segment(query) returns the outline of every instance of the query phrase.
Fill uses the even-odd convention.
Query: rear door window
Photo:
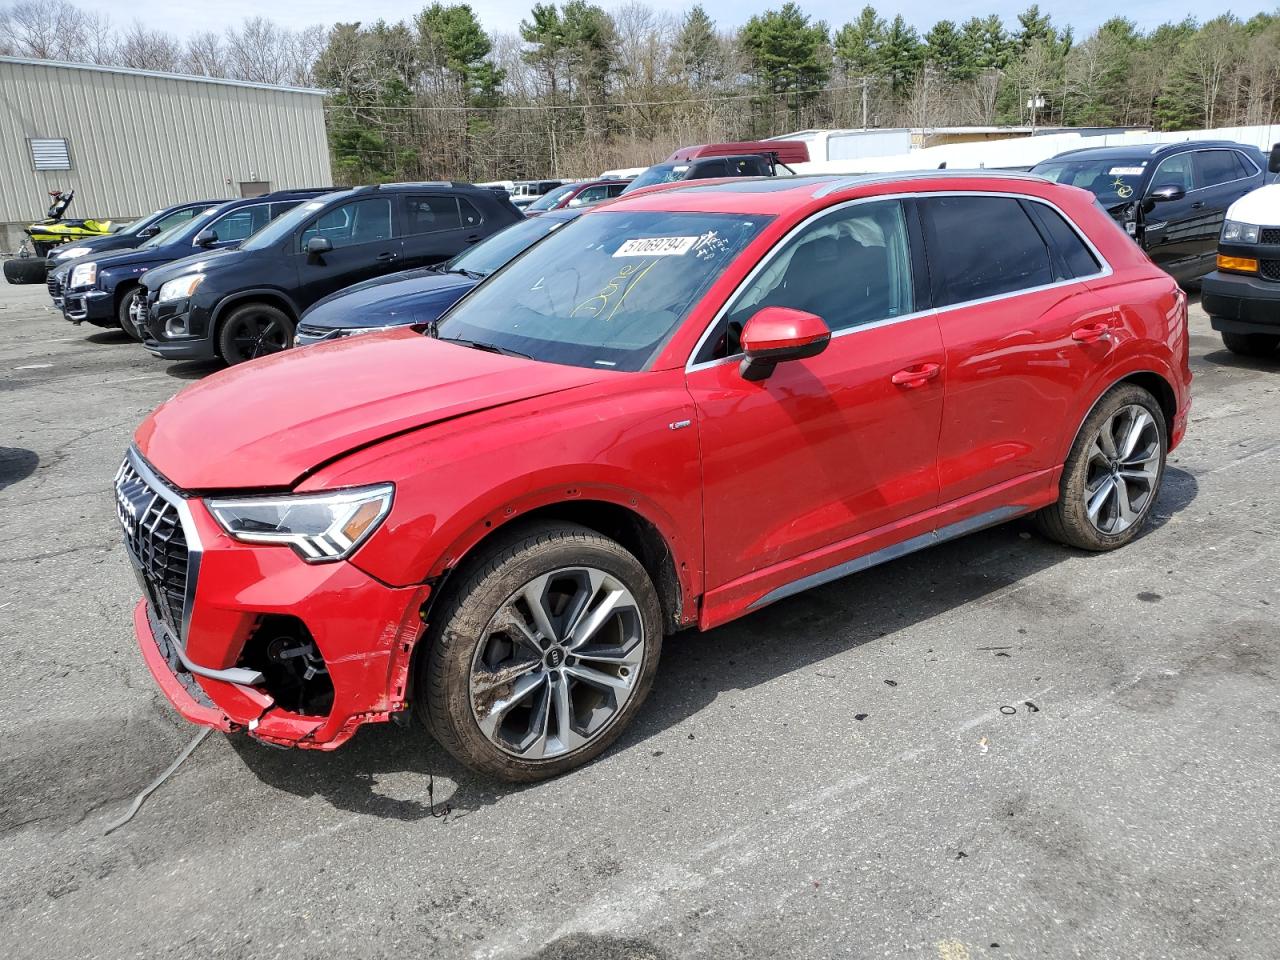
[[[1056,280],[1048,249],[1042,235],[1016,198],[983,196],[926,197],[922,203],[928,240],[929,261],[935,289],[935,307],[989,298],[1049,284]]]
[[[406,198],[407,222],[406,235],[411,236],[458,229],[462,226],[458,199],[452,196],[442,195],[411,195]],[[469,204],[471,216],[478,216],[478,212]]]
[[[1211,187],[1237,180],[1242,178],[1241,167],[1235,151],[1222,149],[1198,151],[1194,154],[1194,162],[1198,187]]]

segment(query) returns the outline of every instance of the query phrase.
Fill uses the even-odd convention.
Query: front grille
[[[1266,279],[1273,281],[1280,281],[1280,260],[1261,260],[1259,266],[1259,271],[1261,276]]]
[[[1280,227],[1265,227],[1260,230],[1259,243],[1264,244],[1280,244]]]
[[[300,324],[297,329],[297,336],[304,339],[317,341],[327,339],[337,333],[337,328],[313,326],[304,324]]]
[[[189,551],[185,533],[173,493],[154,488],[134,465],[131,457],[127,457],[116,475],[115,486],[118,518],[123,528],[126,546],[140,576],[149,604],[175,638],[181,638],[188,587],[188,569]]]
[[[52,273],[47,277],[47,288],[50,296],[56,300],[60,298],[62,294],[63,285],[59,276]]]

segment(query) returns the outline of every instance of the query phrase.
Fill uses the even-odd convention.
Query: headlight
[[[77,288],[91,286],[96,282],[97,274],[97,262],[91,262],[89,263],[77,265],[72,271],[69,284],[70,288]]]
[[[188,298],[192,295],[204,279],[204,275],[196,273],[183,276],[164,283],[160,288],[158,295],[158,302],[165,302]]]
[[[391,506],[394,488],[391,483],[327,493],[206,500],[206,505],[223,529],[233,538],[243,542],[291,545],[305,561],[314,563],[336,561],[350,556],[384,519]]]
[[[78,247],[65,248],[55,251],[53,259],[72,259],[92,252],[92,248],[80,246]]]
[[[1258,243],[1260,226],[1242,223],[1238,221],[1225,220],[1221,236],[1222,242],[1228,242],[1248,244]]]

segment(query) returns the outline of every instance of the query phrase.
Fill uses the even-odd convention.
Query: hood
[[[1252,225],[1262,226],[1280,223],[1280,184],[1271,184],[1254,190],[1246,194],[1231,204],[1226,213],[1226,219],[1238,221]]]
[[[88,253],[73,258],[57,257],[58,250],[51,251],[50,261],[60,267],[66,264],[87,260],[91,257],[117,251],[131,249],[139,245],[140,241],[135,235],[107,235],[66,243],[62,249],[66,250],[83,247],[88,249]]]
[[[207,272],[212,267],[232,266],[242,261],[249,253],[230,248],[224,248],[215,250],[203,250],[175,259],[168,259],[147,274],[146,284],[149,289],[154,290],[168,280],[193,272]]]
[[[301,322],[311,326],[330,328],[356,328],[427,322],[435,319],[479,282],[463,275],[421,270],[414,270],[361,283],[333,294],[320,301],[304,315]]]
[[[318,466],[352,450],[411,429],[596,382],[611,375],[604,371],[513,358],[435,340],[409,330],[395,330],[288,351],[221,371],[190,387],[156,409],[138,429],[134,437],[141,454],[177,486],[190,490],[289,488]]]

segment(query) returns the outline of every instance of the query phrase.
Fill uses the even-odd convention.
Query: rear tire
[[[3,268],[4,276],[8,283],[16,285],[23,285],[44,283],[47,276],[47,262],[42,258],[30,257],[11,259],[4,261]]]
[[[1222,337],[1224,344],[1229,351],[1238,355],[1252,357],[1266,357],[1274,354],[1280,343],[1280,335],[1251,333],[1246,334],[1222,332]]]
[[[292,348],[294,332],[294,322],[279,308],[263,303],[253,302],[236,307],[222,323],[218,338],[219,353],[228,365],[233,365]]]
[[[121,330],[137,342],[141,342],[144,338],[144,333],[133,320],[132,313],[135,303],[141,299],[143,290],[141,286],[135,285],[127,290],[123,296],[117,309],[117,320]]]
[[[1166,419],[1157,401],[1148,391],[1130,383],[1115,386],[1097,403],[1084,422],[1067,459],[1062,475],[1059,501],[1036,514],[1039,530],[1051,539],[1085,550],[1108,551],[1126,545],[1141,532],[1157,499],[1164,472],[1168,441]]]
[[[641,707],[653,683],[664,633],[657,594],[642,564],[619,544],[577,524],[543,523],[512,532],[482,551],[452,585],[431,618],[416,680],[415,712],[442,746],[468,767],[510,782],[528,782],[553,777],[593,760],[612,744]]]

